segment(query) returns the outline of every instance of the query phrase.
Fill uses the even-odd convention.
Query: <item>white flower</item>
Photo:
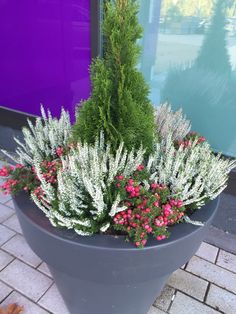
[[[62,168],[58,170],[57,179],[57,187],[47,183],[43,177],[38,157],[35,157],[33,162],[35,170],[45,194],[40,201],[32,193],[32,198],[35,202],[48,216],[53,223],[57,225],[72,228],[81,235],[88,235],[94,232],[94,225],[96,225],[95,230],[104,232],[109,228],[112,217],[118,212],[126,209],[126,206],[120,206],[121,201],[120,196],[110,192],[111,187],[114,182],[116,176],[121,174],[128,177],[143,161],[145,151],[141,148],[137,153],[132,152],[127,153],[122,142],[115,155],[112,154],[110,146],[105,144],[103,134],[101,134],[100,139],[96,141],[95,145],[79,144],[77,148],[73,149],[67,157],[61,157]]]
[[[28,124],[29,128],[24,127],[22,131],[24,138],[24,142],[22,142],[18,139],[14,138],[16,142],[19,146],[16,148],[16,152],[14,155],[10,154],[3,150],[1,151],[16,162],[25,165],[33,165],[34,159],[36,158],[41,161],[48,157],[56,157],[56,149],[60,146],[66,146],[71,135],[71,125],[70,120],[69,113],[62,108],[60,119],[54,118],[53,119],[49,110],[47,115],[42,105],[41,110],[42,118],[38,117],[34,126],[30,120],[28,120]]]
[[[151,179],[169,186],[172,194],[169,196],[180,196],[184,205],[194,204],[198,207],[201,207],[207,199],[213,199],[219,195],[226,186],[229,172],[236,166],[236,161],[222,158],[220,155],[214,155],[211,150],[209,144],[205,142],[198,145],[197,140],[193,142],[190,148],[185,148],[181,145],[178,149],[175,148],[171,133],[167,138],[156,144],[155,153],[149,157],[148,168],[151,173]]]
[[[155,116],[155,118],[158,134],[161,138],[162,139],[167,139],[167,137],[171,135],[172,139],[172,140],[176,140],[184,138],[189,132],[191,128],[191,124],[189,120],[187,120],[185,116],[183,114],[181,109],[175,112],[171,111],[171,106],[166,103],[161,105],[156,109]]]

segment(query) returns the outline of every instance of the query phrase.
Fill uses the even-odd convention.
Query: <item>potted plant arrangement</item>
[[[29,120],[29,128],[23,128],[24,142],[17,141],[16,155],[10,157],[18,164],[0,169],[0,176],[7,178],[2,187],[3,193],[13,193],[18,217],[26,240],[35,253],[47,263],[71,314],[146,314],[172,272],[188,261],[197,250],[216,211],[218,203],[218,196],[226,186],[228,175],[236,163],[213,153],[205,138],[191,131],[191,125],[181,112],[172,112],[169,104],[164,104],[155,111],[148,98],[148,87],[136,66],[140,49],[136,42],[141,36],[141,29],[137,20],[138,7],[133,0],[118,0],[107,3],[103,28],[105,38],[104,57],[94,60],[91,66],[92,93],[78,114],[76,123],[71,125],[68,113],[63,110],[59,119],[54,118],[42,108],[42,118],[37,118],[34,126]]]

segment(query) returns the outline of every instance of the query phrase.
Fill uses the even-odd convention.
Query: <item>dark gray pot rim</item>
[[[75,245],[99,249],[116,250],[124,251],[127,250],[138,250],[131,241],[126,243],[125,236],[114,236],[103,234],[98,234],[91,236],[80,236],[75,231],[64,228],[53,227],[48,219],[45,215],[33,202],[25,192],[21,192],[12,198],[16,204],[16,209],[20,211],[24,216],[24,218],[34,225],[34,227],[41,231],[58,240],[62,240]],[[215,214],[219,204],[220,197],[218,197],[197,210],[191,217],[192,220],[200,221],[204,223],[204,226],[197,226],[186,223],[182,223],[169,227],[169,230],[171,234],[168,239],[160,241],[150,237],[144,249],[138,251],[147,251],[155,247],[160,249],[163,247],[172,246],[176,242],[182,240],[190,235],[198,232],[200,228],[204,228],[212,219]]]

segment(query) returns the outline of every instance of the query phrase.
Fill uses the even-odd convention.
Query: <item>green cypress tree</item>
[[[225,14],[225,2],[222,0],[217,0],[215,3],[214,12],[209,29],[208,30],[198,56],[194,64],[198,67],[212,71],[219,74],[231,74],[231,66],[229,57],[227,49],[226,36],[226,31],[225,27],[226,23]]]
[[[141,144],[147,149],[147,153],[152,151],[154,136],[154,120],[153,107],[148,98],[149,89],[142,75],[136,67],[140,53],[140,48],[136,41],[142,36],[142,30],[137,18],[138,10],[137,4],[132,0],[114,0],[106,4],[105,14],[103,25],[103,33],[105,38],[104,51],[104,57],[95,59],[91,66],[92,93],[89,99],[83,102],[74,127],[74,140],[85,142],[92,144],[103,129],[106,141],[110,142],[114,151],[122,140],[128,150],[139,148]]]

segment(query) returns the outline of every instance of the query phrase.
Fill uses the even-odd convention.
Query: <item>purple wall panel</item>
[[[90,92],[90,85],[88,69],[91,61],[90,40],[90,0],[0,0],[0,105],[9,108],[32,114],[39,114],[40,103],[51,110],[53,114],[58,116],[62,105],[70,112],[73,120],[75,105],[82,99],[86,99]]]

